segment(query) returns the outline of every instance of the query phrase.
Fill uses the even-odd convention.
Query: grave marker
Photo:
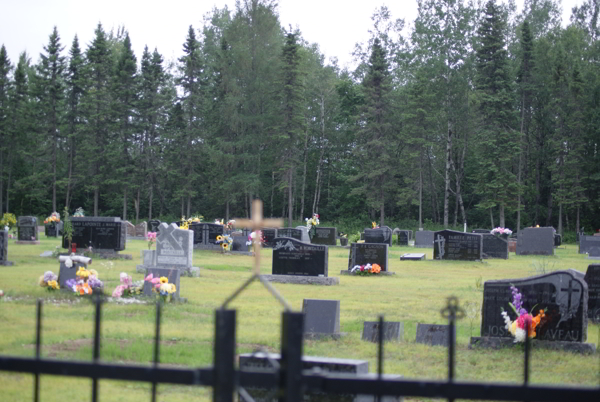
[[[156,263],[157,267],[170,268],[175,268],[185,270],[192,268],[193,248],[193,232],[185,229],[180,229],[173,224],[169,225],[162,223],[160,226],[160,233],[157,237],[157,242]]]
[[[0,229],[0,265],[5,266],[12,266],[13,262],[7,260],[8,256],[8,231],[2,229],[1,231]]]
[[[326,245],[333,245],[333,246],[337,245],[337,228],[333,227],[318,227],[317,225],[315,233],[312,239],[311,238],[311,243],[315,244]],[[282,237],[282,236],[278,231],[278,237]]]
[[[397,322],[385,321],[383,329],[383,337],[384,341],[393,341],[395,342],[403,340],[404,328],[404,322]],[[379,340],[379,322],[373,322],[365,321],[363,324],[362,340],[377,343]]]
[[[550,227],[542,227],[540,228],[525,228],[520,231],[517,238],[516,255],[554,255],[554,230]]]
[[[126,244],[126,222],[117,217],[70,217],[73,228],[73,234],[72,243],[77,244],[77,249],[84,249],[90,246],[97,252],[110,251],[116,252],[125,250]],[[68,240],[63,236],[63,248],[68,248]]]
[[[588,266],[584,279],[587,284],[588,288],[588,318],[597,323],[600,323],[600,264],[593,264]]]
[[[305,243],[309,243],[311,242],[310,237],[308,233],[308,228],[305,226],[298,226],[295,228],[302,231],[300,242],[301,241]]]
[[[380,228],[370,229],[365,229],[364,231],[365,235],[364,239],[366,243],[379,243],[386,244],[391,247],[392,245],[392,230],[388,226],[384,226]]]
[[[135,226],[135,236],[138,237],[146,238],[148,230],[147,229],[147,223],[145,222],[141,222],[141,223]]]
[[[416,231],[415,234],[415,245],[413,245],[417,248],[430,248],[433,246],[434,238],[434,232],[432,231]]]
[[[408,246],[409,241],[410,237],[409,232],[401,230],[397,232],[397,244],[400,246]]]
[[[134,237],[135,237],[135,225],[128,221],[125,221],[127,236]]]
[[[302,241],[302,231],[298,229],[290,228],[281,228],[277,230],[277,237],[280,238],[286,237],[289,238],[293,238],[299,241]]]
[[[580,254],[584,254],[588,253],[591,248],[596,247],[600,247],[600,237],[594,236],[589,236],[581,235],[579,241],[579,252]]]
[[[189,226],[189,230],[193,233],[193,243],[195,248],[221,249],[220,245],[216,244],[217,238],[219,236],[224,236],[224,226],[219,224],[209,223],[202,223],[194,222]]]
[[[328,277],[328,246],[306,244],[291,238],[276,237],[274,241],[272,265],[272,275],[318,276]]]
[[[433,258],[441,260],[482,260],[483,239],[483,235],[460,232],[451,230],[442,230],[435,233]]]
[[[309,299],[304,299],[302,311],[304,315],[304,329],[305,335],[312,336],[325,336],[340,337],[340,324],[339,320],[340,314],[340,300]]]
[[[153,277],[165,277],[168,279],[168,283],[173,283],[176,287],[176,292],[172,294],[173,299],[179,299],[180,289],[180,277],[181,271],[176,268],[169,268],[147,267],[145,270],[145,277],[149,275],[149,274],[153,274]],[[143,294],[146,296],[156,296],[157,294],[153,292],[151,283],[147,281],[144,281],[143,290]]]
[[[18,233],[18,244],[39,244],[38,240],[38,228],[37,217],[29,216],[20,216],[17,221]]]
[[[348,270],[351,270],[354,266],[359,265],[373,264],[376,263],[381,266],[382,272],[387,272],[388,264],[388,244],[366,243],[352,243],[349,254]]]
[[[483,238],[483,253],[482,251],[483,258],[497,258],[508,259],[509,255],[509,244],[508,240],[492,234],[482,234]]]
[[[148,231],[153,232],[157,232],[161,223],[161,221],[159,220],[152,220],[148,221]]]
[[[418,323],[417,327],[416,340],[417,343],[426,344],[433,346],[448,346],[449,334],[449,325],[444,325],[424,324]]]
[[[264,241],[264,246],[270,248],[274,247],[274,243],[273,241],[278,235],[277,236],[278,229],[272,228],[263,228],[261,229],[260,229],[262,233]]]

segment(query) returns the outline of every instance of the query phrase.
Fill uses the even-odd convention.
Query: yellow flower
[[[228,248],[228,243],[224,242],[221,244],[221,245],[224,250],[227,250]]]
[[[171,294],[176,292],[176,286],[174,284],[170,284],[170,290],[169,288],[168,293],[170,293]]]
[[[90,276],[90,272],[88,271],[83,267],[79,267],[78,272],[77,270],[76,276],[84,278],[86,278]]]
[[[168,278],[166,277],[160,277],[160,283],[163,284],[168,283]]]
[[[514,336],[516,332],[517,326],[517,320],[514,320],[509,330],[510,333]]]
[[[48,282],[48,287],[52,288],[53,289],[59,289],[59,285],[56,280],[53,280]]]
[[[98,272],[96,270],[92,269],[88,271],[91,272],[89,273],[97,278],[98,276]]]
[[[39,281],[40,282],[38,282],[41,287],[46,287],[47,285],[47,284],[44,280],[44,275],[42,275],[41,277],[40,275]]]
[[[223,240],[223,236],[219,235],[216,237],[217,242],[218,241],[222,241]]]

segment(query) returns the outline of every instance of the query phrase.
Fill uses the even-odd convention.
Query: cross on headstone
[[[440,260],[443,259],[444,254],[445,238],[442,236],[438,235],[436,241],[435,239],[434,243],[437,243],[438,247],[439,254],[439,258]]]
[[[573,289],[572,285],[573,281],[574,280],[570,280],[569,283],[569,287],[567,288],[562,288],[559,290],[563,291],[567,291],[569,292],[568,305],[568,310],[570,313],[571,307],[572,292],[579,292],[581,291],[577,289]]]
[[[240,228],[249,228],[255,231],[267,227],[279,227],[283,226],[283,219],[263,219],[262,212],[263,208],[262,207],[263,203],[259,200],[254,200],[252,204],[252,220],[244,219],[235,219],[235,227]],[[255,267],[255,274],[260,275],[260,241],[254,241]]]

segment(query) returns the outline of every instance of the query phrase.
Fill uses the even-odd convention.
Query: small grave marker
[[[18,233],[18,237],[17,244],[39,244],[38,233],[38,228],[37,217],[29,216],[20,216],[17,221]]]
[[[147,267],[145,271],[145,276],[148,276],[149,274],[153,274],[153,277],[165,277],[168,279],[168,283],[173,283],[176,287],[176,292],[171,295],[175,299],[179,299],[180,289],[180,277],[181,271],[176,268],[169,268]],[[146,296],[154,296],[157,294],[152,291],[152,283],[145,281],[143,287],[143,294]]]
[[[161,223],[161,221],[159,220],[152,220],[148,221],[148,231],[153,232],[157,232]]]
[[[397,244],[400,246],[408,246],[409,240],[410,238],[409,233],[411,232],[401,230],[397,232]]]
[[[426,254],[424,253],[404,253],[400,258],[400,260],[425,260],[426,258]]]
[[[424,324],[418,323],[417,328],[416,341],[417,343],[426,344],[433,346],[448,346],[449,336],[449,325],[444,325]]]
[[[4,230],[0,230],[0,265],[7,266],[12,266],[13,262],[7,260],[8,256],[8,231]]]
[[[504,239],[498,236],[491,234],[482,234],[483,238],[483,258],[495,258],[508,259],[509,255],[509,244],[508,239]]]
[[[145,222],[141,222],[141,223],[136,225],[135,228],[135,236],[137,237],[146,238],[148,230],[147,229],[147,223]]]
[[[600,247],[600,237],[594,236],[589,236],[581,235],[579,241],[579,252],[580,254],[584,254],[588,253],[591,248],[596,247]]]
[[[274,243],[273,241],[278,235],[277,236],[278,229],[272,228],[263,228],[261,229],[260,229],[262,233],[264,241],[264,246],[270,248],[274,247]]]
[[[384,341],[393,341],[395,342],[403,340],[404,330],[404,322],[391,322],[384,321],[383,334]],[[362,340],[366,341],[375,342],[375,343],[379,341],[379,322],[373,322],[365,321],[363,324]]]
[[[302,232],[300,241],[304,242],[305,243],[311,243],[310,237],[308,233],[308,228],[305,226],[298,226],[295,228],[299,230]]]
[[[303,299],[304,329],[305,335],[317,337],[322,336],[340,337],[340,324],[339,320],[340,314],[340,300],[307,299]]]
[[[417,248],[430,248],[433,246],[434,238],[434,232],[432,231],[416,231],[415,234],[415,245],[413,245]]]

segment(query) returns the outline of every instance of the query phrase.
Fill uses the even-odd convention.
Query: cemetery
[[[512,369],[509,361],[522,359],[522,350],[505,327],[502,310],[508,311],[513,284],[522,295],[525,309],[545,310],[533,342],[531,377],[533,383],[594,386],[597,382],[597,346],[600,341],[600,270],[582,255],[578,245],[564,243],[549,256],[508,253],[508,241],[488,233],[432,232],[430,247],[389,244],[386,236],[368,229],[364,233],[375,242],[351,243],[349,250],[306,242],[301,229],[270,229],[269,247],[260,249],[259,271],[262,279],[284,300],[285,306],[304,315],[302,342],[305,368],[317,367],[328,372],[374,373],[380,333],[385,341],[387,379],[410,377],[433,380],[444,378],[450,335],[454,333],[459,380],[520,383],[521,371]],[[93,290],[104,297],[100,360],[109,364],[131,361],[146,364],[152,360],[152,343],[143,344],[153,336],[156,297],[169,297],[161,312],[161,363],[182,367],[212,365],[211,344],[215,333],[213,314],[242,283],[244,290],[227,307],[237,309],[237,349],[241,367],[262,367],[280,359],[281,304],[259,283],[247,285],[256,261],[254,257],[231,254],[226,256],[209,247],[197,248],[197,231],[160,223],[150,235],[151,242],[131,236],[122,248],[125,224],[112,218],[97,218],[85,227],[101,227],[104,238],[77,229],[82,242],[96,241],[132,254],[134,260],[74,258],[39,258],[41,252],[62,244],[60,238],[38,233],[38,243],[24,248],[0,231],[0,257],[15,264],[0,264],[1,309],[4,319],[0,341],[0,355],[30,357],[35,340],[36,298],[43,300],[44,317],[41,357],[89,361],[92,356],[93,319],[82,321],[81,316],[92,316],[96,307],[82,296],[37,286],[37,278],[49,270],[58,273],[57,288],[64,288],[67,282],[77,280],[82,269],[92,270],[103,282],[104,290]],[[0,374],[0,386],[16,399],[31,380],[26,374]],[[452,331],[442,313],[450,296],[456,296],[462,316]],[[134,399],[147,392],[145,384],[122,390],[110,381],[101,381],[101,392],[121,392]],[[348,275],[353,266],[378,265],[382,272],[371,275]],[[172,392],[187,401],[182,385],[160,385],[160,392]],[[196,397],[210,401],[211,388],[197,388]],[[173,293],[153,290],[163,277]],[[265,389],[253,388],[247,391],[263,400]],[[75,390],[86,390],[85,380],[78,380]],[[204,228],[202,239],[211,239],[209,226]],[[42,388],[41,395],[45,401],[49,391]]]

